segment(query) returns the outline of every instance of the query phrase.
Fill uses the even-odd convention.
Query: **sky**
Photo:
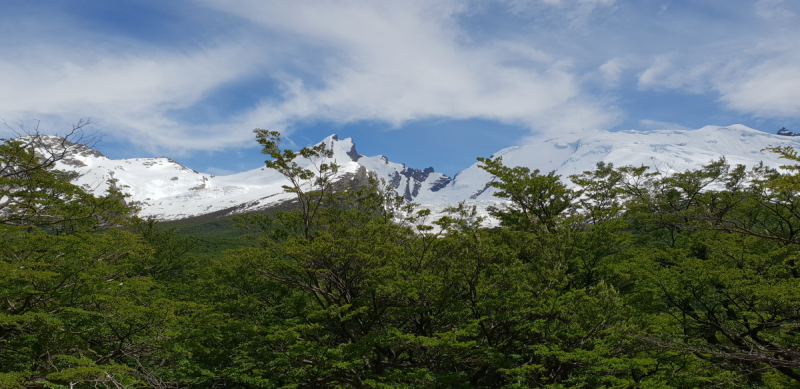
[[[258,168],[265,161],[251,131],[256,127],[282,132],[290,149],[313,145],[332,133],[353,138],[361,155],[382,155],[415,168],[430,167],[450,176],[503,148],[590,129],[605,131],[695,129],[708,125],[742,124],[772,134],[782,127],[800,132],[800,2],[793,0],[467,0],[339,1],[199,0],[154,1],[46,0],[3,0],[0,21],[0,116],[5,122],[0,137],[9,137],[22,126],[49,134],[63,134],[82,118],[90,117],[94,124],[87,130],[103,136],[97,148],[111,158],[168,156],[195,170],[220,175]]]

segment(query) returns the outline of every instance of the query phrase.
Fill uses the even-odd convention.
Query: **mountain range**
[[[616,166],[644,165],[664,171],[681,171],[699,167],[724,155],[731,164],[755,165],[762,161],[767,165],[776,167],[783,164],[775,154],[761,150],[773,146],[800,147],[800,138],[769,134],[742,125],[708,126],[696,130],[628,131],[615,132],[599,131],[584,131],[544,140],[536,143],[506,148],[491,156],[500,157],[507,166],[523,166],[543,172],[555,171],[564,178],[593,168],[599,162],[612,163]],[[111,159],[86,146],[78,145],[63,159],[57,163],[57,169],[76,173],[75,184],[84,185],[97,194],[105,192],[109,185],[115,185],[141,206],[140,216],[166,220],[174,220],[210,214],[227,215],[270,208],[294,198],[281,187],[288,183],[282,175],[265,167],[226,176],[216,176],[194,170],[166,157],[157,158]],[[499,202],[493,195],[494,189],[486,185],[494,178],[475,163],[451,177],[435,172],[433,168],[415,169],[404,164],[390,161],[385,156],[366,156],[358,153],[352,138],[340,139],[335,133],[321,141],[333,150],[333,160],[341,166],[338,174],[341,179],[351,179],[370,171],[382,178],[400,195],[436,213],[461,201],[476,205],[484,213],[486,206]],[[60,138],[43,136],[40,141],[60,145]]]

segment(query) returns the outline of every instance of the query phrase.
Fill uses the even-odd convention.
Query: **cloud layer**
[[[725,24],[698,23],[697,41],[680,51],[671,51],[650,56],[648,65],[638,75],[638,84],[641,89],[665,89],[680,90],[699,94],[708,93],[714,95],[726,108],[758,117],[800,118],[800,26],[796,11],[800,5],[779,0],[758,0],[738,9]]]
[[[604,128],[614,123],[617,114],[601,101],[584,95],[577,75],[565,64],[569,60],[543,51],[527,42],[493,38],[476,44],[457,18],[471,11],[470,4],[457,2],[365,2],[361,1],[325,2],[204,1],[199,5],[237,16],[249,23],[248,32],[197,47],[175,50],[132,43],[123,53],[116,49],[116,40],[90,35],[92,41],[70,48],[41,41],[33,47],[13,47],[17,55],[0,60],[0,99],[5,117],[43,116],[70,120],[78,114],[99,117],[106,128],[116,128],[133,141],[156,148],[219,149],[249,141],[253,126],[289,131],[295,122],[321,120],[345,123],[364,120],[385,122],[397,127],[408,121],[435,118],[463,119],[478,118],[527,126],[533,131],[556,131],[565,125]],[[279,96],[266,95],[251,110],[231,116],[219,123],[186,125],[169,114],[176,110],[187,109],[228,82],[247,77],[269,77],[279,84]],[[562,121],[563,117],[575,118],[574,123]]]
[[[184,35],[192,37],[191,30],[201,28],[216,32],[197,35],[194,42],[163,43],[81,24],[67,12],[54,15],[46,32],[25,33],[32,21],[22,13],[4,22],[21,31],[0,39],[6,55],[0,59],[0,116],[13,121],[36,117],[60,126],[88,115],[100,120],[104,130],[157,152],[217,150],[251,144],[251,128],[260,127],[290,132],[316,120],[344,124],[365,121],[385,123],[398,129],[408,122],[432,119],[482,119],[527,127],[534,136],[592,128],[609,130],[625,118],[640,115],[623,109],[618,101],[634,98],[636,91],[672,90],[708,96],[728,110],[764,117],[800,117],[800,42],[797,4],[775,0],[727,2],[704,0],[684,8],[608,0],[498,0],[494,2],[454,1],[311,1],[200,0],[185,5],[181,12],[202,15],[203,25],[186,22]],[[271,86],[237,109],[217,115],[212,122],[186,119],[223,91],[233,95],[249,80]],[[638,117],[641,125],[656,123],[647,117]]]
[[[564,124],[563,118],[576,116],[584,127],[606,127],[614,121],[616,115],[598,101],[583,96],[576,75],[556,57],[521,42],[494,40],[486,44],[473,44],[456,23],[455,18],[468,9],[461,4],[441,2],[297,2],[266,5],[259,1],[240,1],[233,7],[227,1],[211,4],[222,9],[234,9],[238,15],[264,27],[288,34],[297,45],[321,45],[332,50],[330,55],[307,59],[328,64],[322,71],[320,86],[308,86],[302,78],[286,74],[282,76],[285,100],[278,104],[261,104],[247,120],[280,126],[285,123],[309,118],[339,122],[366,120],[384,121],[399,127],[406,121],[434,118],[470,119],[479,118],[526,125],[535,131],[558,131]]]

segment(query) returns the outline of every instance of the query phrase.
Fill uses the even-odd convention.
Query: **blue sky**
[[[62,133],[82,117],[92,117],[104,139],[99,148],[113,159],[167,155],[199,171],[221,174],[257,168],[264,163],[251,132],[254,127],[279,130],[298,147],[312,144],[332,133],[355,138],[360,154],[380,154],[418,168],[431,167],[450,175],[503,148],[586,129],[614,131],[679,129],[740,123],[769,133],[784,127],[800,132],[800,2],[789,0],[724,0],[660,1],[609,0],[273,1],[250,0],[110,1],[4,0],[0,20],[0,115],[10,126],[39,120],[44,133]]]

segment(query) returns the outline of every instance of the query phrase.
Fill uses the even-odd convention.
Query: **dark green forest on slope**
[[[479,159],[484,169],[497,178],[490,184],[509,205],[491,210],[501,226],[487,229],[471,208],[460,204],[435,221],[429,211],[405,203],[374,178],[360,187],[334,190],[335,164],[317,163],[312,171],[297,165],[298,157],[320,162],[331,152],[322,146],[295,151],[280,149],[279,133],[255,130],[269,166],[285,175],[297,200],[291,209],[219,219],[160,223],[135,217],[135,208],[115,189],[98,198],[71,184],[69,175],[52,169],[59,155],[37,156],[25,141],[4,140],[0,147],[0,388],[527,388],[800,388],[800,180],[796,150],[774,149],[788,161],[785,169],[730,167],[723,158],[697,170],[669,174],[640,167],[599,166],[572,178],[504,165],[500,159]]]

